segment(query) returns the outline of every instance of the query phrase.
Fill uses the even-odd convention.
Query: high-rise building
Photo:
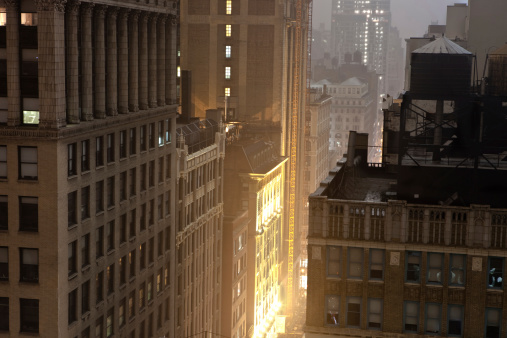
[[[223,176],[225,145],[225,137],[223,125],[211,118],[180,125],[176,131],[177,139],[177,169],[178,182],[175,202],[177,206],[175,252],[177,256],[175,278],[175,307],[174,316],[176,321],[174,337],[187,337],[196,335],[219,334],[221,325],[221,283],[222,277],[223,189]]]
[[[359,52],[361,62],[379,74],[384,74],[386,71],[386,65],[387,45],[391,20],[390,5],[390,0],[333,0],[332,5],[332,18],[331,25],[332,47],[331,55],[337,57],[339,65],[348,62],[347,55],[352,55]]]
[[[0,79],[0,239],[1,274],[0,293],[1,334],[10,337],[33,335],[52,337],[172,336],[174,328],[174,237],[174,163],[175,143],[172,138],[176,125],[176,27],[173,23],[173,2],[102,1],[22,0],[5,2],[0,11],[0,44],[2,75]]]

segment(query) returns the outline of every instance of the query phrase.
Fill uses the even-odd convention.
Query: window
[[[81,172],[85,172],[90,170],[90,166],[89,147],[89,140],[86,140],[81,142]]]
[[[455,254],[451,254],[450,257],[450,271],[449,269],[450,275],[449,282],[451,285],[464,286],[465,282],[466,262],[466,255]]]
[[[96,209],[96,214],[98,214],[104,211],[104,181],[98,181],[100,182],[96,182],[96,199],[95,203]]]
[[[165,194],[165,216],[168,216],[170,213],[170,191],[166,191]]]
[[[348,251],[348,261],[349,259],[348,276],[349,278],[362,279],[363,271],[363,257],[364,249],[362,248],[349,248]]]
[[[95,338],[103,338],[103,317],[100,317],[100,318],[96,320],[95,327]]]
[[[231,77],[231,67],[225,67],[225,79],[230,79]]]
[[[485,338],[498,338],[500,337],[501,327],[501,321],[502,319],[501,310],[496,308],[486,308],[486,312],[485,314],[486,318],[485,329]]]
[[[339,324],[339,317],[340,301],[338,296],[332,295],[327,295],[326,298],[326,324],[329,325],[338,326]]]
[[[7,147],[5,146],[0,146],[0,178],[7,178]]]
[[[113,220],[107,224],[106,235],[107,248],[107,252],[109,252],[115,249],[115,221]]]
[[[168,119],[166,119],[165,122],[165,140],[166,144],[172,143],[171,142],[171,121]]]
[[[107,163],[110,163],[115,161],[114,142],[114,133],[107,135]]]
[[[158,124],[158,146],[160,147],[164,145],[164,121],[159,121]]]
[[[113,332],[114,322],[114,307],[110,309],[109,309],[107,313],[106,322],[106,337],[110,337],[113,336],[114,330]]]
[[[369,278],[375,280],[383,280],[384,276],[383,273],[384,267],[384,263],[385,251],[380,249],[370,249],[370,267]]]
[[[172,157],[171,159],[171,154],[167,154],[169,155],[166,155],[166,166],[165,170],[166,174],[166,179],[169,179],[171,176],[171,163]]]
[[[0,330],[3,331],[9,331],[9,298],[7,297],[0,297]]]
[[[76,288],[68,294],[68,323],[69,325],[76,321],[77,319],[77,295],[78,289]]]
[[[74,191],[68,194],[68,226],[70,227],[76,224],[77,224],[77,191]],[[0,213],[1,215],[1,211],[0,209]]]
[[[119,305],[118,314],[118,325],[120,328],[124,326],[126,322],[125,317],[126,299],[124,298],[120,301]]]
[[[442,282],[443,257],[443,254],[439,253],[428,253],[427,261],[428,279],[428,283],[441,284]]]
[[[463,333],[463,314],[464,316],[463,306],[458,305],[454,305],[448,304],[448,336],[461,337]]]
[[[146,243],[142,243],[139,248],[140,250],[140,270],[143,270],[146,266]]]
[[[104,233],[104,228],[102,225],[101,227],[97,228],[95,233],[96,247],[96,258],[99,258],[103,256],[104,254],[104,237],[103,239]]]
[[[8,228],[8,196],[4,195],[0,195],[0,230],[7,230]]]
[[[147,135],[146,130],[146,125],[142,125],[141,127],[140,125],[140,151],[146,151],[147,147],[147,143],[146,138]]]
[[[129,134],[129,147],[130,155],[135,155],[137,146],[136,143],[136,128],[131,128]]]
[[[108,208],[110,208],[114,207],[115,203],[115,178],[116,177],[112,176],[107,179],[107,204]]]
[[[137,251],[133,250],[129,252],[129,273],[130,277],[134,277],[136,273],[136,252]]]
[[[231,91],[230,87],[226,87],[225,90],[225,96],[227,97],[231,96]]]
[[[20,298],[20,332],[30,332],[39,333],[39,299],[26,299]]]
[[[76,156],[77,158],[77,145],[74,143],[67,145],[67,176],[72,176],[77,175]]]
[[[361,298],[359,297],[348,297],[347,302],[347,326],[350,327],[359,327],[361,324]]]
[[[149,187],[153,187],[154,186],[155,178],[155,161],[151,161],[149,162],[148,175],[149,180],[148,178]]]
[[[5,281],[9,279],[9,275],[8,254],[8,247],[0,247],[0,280]]]
[[[81,304],[82,306],[81,311],[83,315],[89,311],[90,311],[90,280],[89,280],[82,284],[81,291]]]
[[[164,157],[162,156],[163,157],[159,157],[158,164],[158,183],[162,183],[164,180]]]
[[[158,294],[162,289],[162,269],[159,269],[158,274],[157,272],[156,283],[156,290]]]
[[[127,240],[127,214],[125,213],[120,216],[120,229],[119,233],[120,235],[119,237],[120,245],[126,242]]]
[[[36,180],[38,177],[38,156],[36,147],[19,147],[19,179]]]
[[[330,276],[334,276],[336,277],[340,276],[340,258],[341,248],[339,247],[328,247],[327,254],[327,275]]]
[[[145,191],[146,189],[146,182],[147,168],[146,164],[142,164],[140,168],[140,189],[141,191]]]
[[[232,35],[232,26],[230,25],[226,25],[225,30],[226,30],[225,33],[226,37],[231,37]]]
[[[369,299],[368,302],[368,328],[371,329],[381,330],[382,328],[382,322],[383,300],[381,299]]]
[[[412,332],[417,333],[418,329],[419,321],[419,302],[410,302],[406,301],[404,304],[404,332]]]
[[[148,264],[150,264],[154,262],[154,239],[153,237],[149,239],[149,245],[148,260]]]
[[[155,148],[155,123],[150,123],[148,126],[148,134],[149,144],[149,148]]]
[[[140,227],[140,231],[142,231],[146,229],[146,203],[144,204],[142,204],[140,208],[140,218],[139,223]]]
[[[120,273],[119,272],[120,280],[120,286],[125,284],[126,282],[126,256],[124,256],[119,259],[119,263]]]
[[[19,215],[19,231],[27,231],[38,232],[38,197],[19,197],[19,210],[20,214]]]
[[[139,288],[139,309],[143,309],[145,306],[145,285],[146,284],[142,283]]]
[[[230,46],[225,46],[225,57],[227,58],[231,58],[232,47]]]
[[[104,165],[104,141],[102,136],[96,138],[96,167],[100,167]]]
[[[96,304],[100,303],[104,298],[103,290],[104,276],[104,272],[102,271],[97,274],[96,275]]]
[[[149,226],[152,226],[154,223],[155,206],[154,199],[151,199],[149,203]]]
[[[129,233],[131,239],[132,238],[135,237],[136,233],[136,209],[132,209],[130,213]]]
[[[147,284],[147,301],[150,302],[153,298],[153,278],[154,277],[150,276],[148,281]]]
[[[407,251],[406,256],[406,282],[412,282],[419,283],[420,281],[420,276],[419,271],[420,273],[421,256],[421,252],[411,251]]]
[[[77,240],[68,244],[68,276],[71,276],[77,273]]]
[[[106,270],[107,286],[107,293],[110,294],[114,293],[115,281],[114,264],[112,264],[108,266]]]
[[[504,258],[500,257],[488,257],[488,288],[502,288],[503,280]]]
[[[432,335],[440,335],[441,309],[441,304],[427,303],[426,306],[426,314],[425,329],[425,333]]]
[[[122,130],[119,134],[120,140],[120,150],[119,148],[120,154],[120,159],[126,158],[127,154],[127,132],[126,130]]]
[[[232,0],[226,0],[226,13],[227,15],[231,15],[232,13]]]
[[[120,196],[120,201],[125,201],[127,198],[127,172],[125,171],[123,172],[121,172],[119,178],[120,188],[119,186],[120,192],[119,191]]]
[[[81,237],[81,263],[82,267],[88,266],[90,263],[90,234],[87,234]]]
[[[136,168],[131,168],[129,174],[130,172],[130,182],[129,180],[130,189],[129,187],[130,193],[130,197],[132,197],[136,195],[136,182],[137,184],[136,177]]]
[[[134,317],[135,315],[135,290],[132,290],[129,295],[128,313],[129,319]]]
[[[81,218],[82,220],[86,219],[90,217],[90,206],[89,208],[90,200],[90,190],[89,186],[82,188],[81,193]]]

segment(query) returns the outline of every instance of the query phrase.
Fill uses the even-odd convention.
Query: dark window
[[[90,338],[90,327],[87,327],[87,328],[83,330],[81,334],[81,338]]]
[[[166,191],[168,192],[165,192],[165,216],[168,216],[170,213],[170,191]]]
[[[132,168],[131,170],[130,168],[130,179],[129,183],[130,187],[130,197],[132,197],[136,195],[136,183],[137,185],[136,176],[136,168]]]
[[[163,255],[163,241],[164,237],[163,235],[163,231],[161,231],[158,233],[157,240],[157,256],[159,256],[159,257]]]
[[[82,172],[89,171],[90,169],[90,165],[89,146],[89,140],[86,140],[81,142],[81,170]]]
[[[140,188],[141,191],[145,191],[146,189],[146,173],[147,175],[146,168],[146,164],[142,164],[140,168]]]
[[[504,258],[500,257],[488,257],[488,288],[502,288],[503,280]]]
[[[107,226],[107,250],[108,252],[115,249],[115,221],[113,220],[109,222]]]
[[[38,282],[38,249],[20,248],[20,281],[25,282],[30,282],[34,283]]]
[[[7,178],[7,147],[5,146],[0,146],[0,178]]]
[[[142,231],[146,229],[146,203],[144,204],[142,204],[140,208],[140,222],[139,220],[140,226],[140,231]]]
[[[19,147],[19,179],[36,180],[38,177],[38,156],[36,147]]]
[[[146,266],[146,243],[142,243],[140,246],[140,270],[143,270]]]
[[[19,231],[38,231],[38,197],[19,197],[19,213],[20,211],[19,218]]]
[[[120,239],[119,237],[120,244],[125,243],[127,240],[127,214],[125,213],[120,216]]]
[[[361,298],[357,297],[350,297],[348,298],[347,307],[347,326],[358,327],[361,325]]]
[[[123,298],[120,302],[118,312],[118,320],[119,326],[120,328],[124,326],[126,322],[125,317],[126,302],[126,298]]]
[[[68,194],[68,225],[69,227],[73,225],[77,224],[77,191],[74,191]]]
[[[104,141],[102,136],[96,138],[96,167],[99,167],[104,165]]]
[[[123,201],[127,199],[127,172],[125,171],[121,173],[120,174],[120,178],[119,176],[120,184],[120,201]]]
[[[130,238],[135,237],[136,235],[136,209],[132,209],[130,213],[129,233]]]
[[[119,259],[120,275],[120,285],[124,285],[126,282],[126,271],[127,267],[126,256],[124,256]]]
[[[86,219],[90,217],[90,205],[89,207],[90,201],[90,188],[91,187],[87,186],[81,189],[81,218],[82,220]]]
[[[154,186],[155,170],[155,161],[150,161],[149,164],[149,168],[148,172],[149,176],[149,187],[153,187]]]
[[[87,234],[81,237],[81,263],[82,267],[88,266],[90,263],[90,234]]]
[[[83,314],[87,313],[90,309],[90,280],[89,280],[82,284],[82,287],[81,301],[82,309],[81,307],[82,314]]]
[[[0,247],[0,280],[5,281],[9,279],[9,275],[8,252],[8,247]]]
[[[30,332],[39,333],[39,299],[26,299],[20,298],[20,332]]]
[[[104,211],[104,181],[99,181],[97,182],[96,183],[96,194],[95,198],[96,198],[95,204],[96,208],[96,212],[97,214]]]
[[[67,145],[67,174],[68,176],[72,176],[77,175],[77,167],[76,163],[77,155],[77,145],[74,143]]]
[[[169,179],[171,176],[171,154],[167,154],[169,155],[166,155],[166,166],[165,170],[166,174],[166,179]]]
[[[448,308],[449,315],[448,318],[448,335],[461,337],[463,333],[463,306],[457,305],[449,305]]]
[[[160,157],[158,163],[158,183],[160,183],[164,181],[164,157]]]
[[[502,317],[501,309],[495,308],[486,308],[486,312],[485,315],[486,319],[485,328],[485,338],[498,338],[500,337]]]
[[[68,323],[69,325],[77,320],[77,294],[78,290],[77,288],[75,289],[69,293],[68,298]]]
[[[70,276],[76,273],[77,273],[77,241],[74,241],[68,244],[68,275]]]
[[[153,237],[149,239],[149,246],[148,259],[148,263],[150,264],[154,262],[154,239]]]
[[[129,294],[128,314],[129,319],[133,318],[135,315],[135,290],[132,290]]]
[[[122,130],[119,134],[120,140],[120,159],[126,158],[127,154],[127,134],[126,130]]]
[[[107,162],[110,163],[115,161],[114,142],[114,134],[108,134],[107,137]]]
[[[103,338],[103,317],[100,317],[100,318],[96,320],[95,327],[95,338]]]
[[[131,128],[130,130],[129,139],[129,145],[130,155],[132,155],[136,154],[136,130],[135,128]]]
[[[383,280],[384,274],[383,276],[384,268],[384,250],[378,249],[370,249],[370,279]]]
[[[104,227],[102,226],[96,229],[96,258],[99,258],[103,256],[104,254]]]
[[[140,150],[142,151],[146,151],[147,147],[147,143],[146,138],[147,134],[146,133],[146,125],[142,125],[141,127],[140,125]]]
[[[101,302],[104,298],[103,290],[104,276],[104,272],[102,271],[96,275],[96,302],[97,304]]]
[[[0,330],[3,331],[9,331],[9,298],[7,297],[0,297]]]
[[[114,207],[115,203],[115,178],[116,177],[112,176],[107,179],[107,204],[108,208]]]
[[[417,302],[408,302],[406,301],[404,305],[404,332],[418,332],[419,316],[419,303]]]
[[[149,146],[150,148],[154,148],[155,146],[155,123],[151,123],[147,126],[149,126],[148,136],[149,140]]]
[[[140,285],[139,290],[139,308],[142,309],[145,307],[145,284],[144,282]]]
[[[408,282],[412,282],[419,283],[420,279],[420,272],[421,256],[421,252],[412,251],[408,251],[406,255],[406,281]]]
[[[8,228],[8,196],[4,195],[0,195],[0,230],[7,230]]]
[[[154,218],[155,212],[155,203],[153,198],[149,203],[149,224],[151,227],[154,223],[154,222],[155,216]]]
[[[161,220],[163,217],[163,201],[164,197],[163,195],[159,195],[158,197],[157,204],[157,212],[158,220]]]
[[[137,251],[133,250],[129,252],[129,273],[130,277],[134,277],[136,274],[136,252]]]
[[[107,290],[108,294],[110,294],[114,293],[114,288],[115,280],[114,278],[115,274],[114,269],[114,264],[110,264],[112,265],[108,266],[106,271],[107,273]]]

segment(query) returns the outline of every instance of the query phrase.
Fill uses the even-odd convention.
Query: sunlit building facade
[[[185,337],[208,333],[218,333],[221,329],[221,287],[223,204],[223,165],[225,150],[225,136],[222,124],[209,118],[180,126],[176,131],[177,137],[177,162],[176,166],[178,181],[176,200],[178,213],[177,218],[176,247],[177,256],[176,287],[177,291],[174,314],[177,325],[175,337]]]

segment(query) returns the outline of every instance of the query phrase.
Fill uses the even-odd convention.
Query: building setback
[[[141,4],[136,1],[74,1],[10,0],[0,3],[0,66],[4,67],[0,81],[0,255],[1,262],[0,303],[0,337],[18,337],[36,335],[43,337],[107,337],[174,336],[174,317],[175,217],[174,198],[175,175],[174,170],[176,111],[176,31],[172,2]]]

